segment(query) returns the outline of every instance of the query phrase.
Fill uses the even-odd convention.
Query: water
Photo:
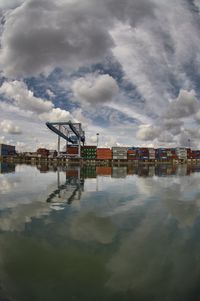
[[[33,166],[0,164],[0,300],[21,301],[71,301],[149,301],[200,300],[200,179],[199,166],[164,166],[152,167],[144,166],[140,168],[114,167],[110,169],[90,167],[73,167]]]

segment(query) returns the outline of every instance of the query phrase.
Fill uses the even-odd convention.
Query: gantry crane
[[[70,143],[74,145],[78,145],[78,157],[80,157],[81,153],[81,142],[84,146],[85,140],[85,133],[82,129],[81,123],[73,123],[70,121],[66,122],[46,122],[46,126],[51,130],[58,135],[58,155],[60,152],[60,138],[64,138],[62,139],[66,140],[66,144],[68,147],[68,143]]]

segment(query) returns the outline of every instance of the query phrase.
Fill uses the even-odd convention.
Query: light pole
[[[97,139],[97,149],[98,147],[99,137],[99,133],[96,133]]]

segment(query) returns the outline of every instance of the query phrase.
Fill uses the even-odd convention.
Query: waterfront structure
[[[1,157],[8,156],[12,156],[16,155],[16,153],[15,146],[12,145],[0,144],[0,155]]]
[[[173,163],[173,164],[186,162],[191,163],[200,163],[200,150],[193,150],[189,148],[178,147],[176,148],[158,148],[158,149],[143,147],[121,147],[121,146],[109,148],[97,148],[96,145],[85,145],[81,146],[81,152],[79,157],[79,149],[78,145],[70,144],[67,149],[59,154],[55,151],[51,151],[45,148],[39,148],[37,152],[31,153],[20,153],[17,157],[18,161],[25,161],[50,160],[54,160],[58,162],[62,161],[64,163],[65,161],[82,162],[91,162],[98,165],[107,164],[114,164],[118,162],[126,162],[130,164],[136,164],[139,162],[144,162],[151,163],[155,162],[168,163]],[[15,147],[11,146],[1,146],[1,159],[9,157],[11,158],[16,155],[15,151]]]

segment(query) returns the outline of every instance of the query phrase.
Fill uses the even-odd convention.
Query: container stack
[[[148,158],[150,161],[154,161],[155,159],[155,149],[153,148],[148,148],[149,155]]]
[[[138,159],[137,156],[137,149],[133,147],[131,149],[130,147],[127,151],[127,159],[130,160],[137,160]]]
[[[163,148],[159,148],[157,149],[156,150],[156,159],[159,160],[163,161],[167,161],[168,157],[167,149]]]
[[[187,160],[187,149],[185,148],[176,148],[176,153],[179,161],[180,160]]]
[[[148,160],[149,158],[149,152],[148,148],[139,148],[138,153],[139,160],[144,161]]]
[[[99,160],[111,160],[112,158],[112,150],[108,148],[97,148],[96,153],[96,159]]]
[[[176,148],[172,148],[168,150],[168,154],[170,154],[168,156],[169,160],[173,160],[171,161],[175,160],[178,160],[178,157],[176,152]]]
[[[88,146],[82,146],[81,151],[81,156],[83,159],[90,160],[95,160],[96,158],[96,148],[97,150],[96,146],[90,146],[86,145]]]
[[[0,144],[0,156],[11,156],[16,154],[15,147],[15,146],[3,144]]]
[[[192,150],[189,148],[187,148],[187,159],[191,160],[192,158],[193,160],[192,154]]]
[[[200,150],[192,150],[191,153],[191,158],[197,160],[199,160],[200,158]]]
[[[126,147],[112,147],[112,150],[113,160],[127,160],[127,152],[128,148]]]
[[[77,156],[78,154],[78,146],[76,145],[68,145],[66,150],[68,155],[74,157],[72,156]]]

